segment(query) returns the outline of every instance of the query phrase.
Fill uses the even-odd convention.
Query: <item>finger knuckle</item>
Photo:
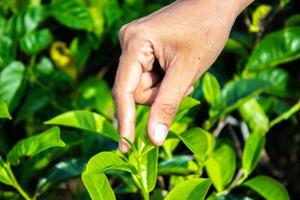
[[[121,93],[119,88],[115,86],[112,88],[112,95],[115,100],[117,100],[119,97]]]
[[[159,108],[162,114],[162,117],[165,118],[169,118],[170,116],[172,117],[176,115],[178,107],[178,105],[174,103],[163,103],[161,104],[160,104]]]

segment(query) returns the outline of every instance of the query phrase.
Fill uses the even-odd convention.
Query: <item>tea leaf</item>
[[[20,43],[21,50],[27,54],[28,55],[33,55],[38,53],[45,49],[51,42],[53,40],[53,36],[52,35],[48,29],[41,29],[43,30],[35,31],[31,32],[25,35],[21,38]]]
[[[269,120],[267,116],[263,110],[260,105],[256,100],[257,99],[252,98],[243,104],[239,107],[239,111],[241,115],[244,120],[249,126],[251,128],[252,132],[258,132],[264,135],[265,134],[266,134],[269,129]]]
[[[211,134],[200,128],[194,128],[182,133],[177,135],[182,141],[193,153],[200,161],[204,162],[207,156],[211,154],[214,148],[215,144],[215,140],[212,134]]]
[[[165,200],[192,200],[190,199],[204,200],[205,197],[211,184],[211,181],[207,179],[195,178],[184,181],[176,186],[175,187],[166,197]]]
[[[246,177],[254,170],[261,156],[261,154],[265,144],[265,139],[264,134],[256,133],[252,133],[247,140],[245,145],[242,157],[242,166]]]
[[[158,159],[158,147],[155,147],[148,152],[142,154],[139,159],[139,173],[141,177],[142,185],[142,186],[147,193],[151,192],[154,188],[156,184],[157,177]]]
[[[233,177],[235,172],[236,166],[236,157],[234,149],[229,145],[225,143],[222,143],[217,145],[214,151],[205,164],[206,170],[209,176],[218,192],[219,192],[223,191],[225,187],[229,184]]]
[[[12,119],[12,118],[9,112],[6,104],[2,101],[0,101],[0,118]]]
[[[295,113],[300,110],[300,102],[299,100],[296,104],[287,111],[282,114],[273,120],[271,121],[270,126],[271,127],[279,123],[280,122],[289,118]]]
[[[12,164],[13,165],[18,165],[20,162],[20,158],[24,156],[33,156],[49,148],[54,147],[64,147],[65,143],[60,139],[60,131],[58,127],[53,127],[41,133],[24,139],[19,141],[9,152],[7,158],[8,162]]]
[[[159,163],[158,168],[158,173],[161,174],[168,174],[166,175],[173,174],[186,175],[190,173],[196,172],[198,168],[197,164],[193,161],[193,157],[191,156],[183,155],[181,156],[174,156],[173,158],[165,160]]]
[[[104,173],[108,170],[120,170],[134,173],[134,168],[119,157],[115,154],[111,152],[101,152],[90,159],[82,176],[82,180],[90,195],[93,200],[114,200],[115,196],[111,187]]]
[[[14,61],[3,69],[0,75],[0,100],[5,102],[7,105],[10,111],[14,111],[13,110],[18,104],[22,95],[22,89],[25,72],[25,68],[23,64],[21,62],[15,61]]]
[[[216,105],[221,95],[221,91],[220,86],[217,79],[216,80],[215,76],[208,72],[204,75],[203,80],[203,90],[204,96],[208,103],[213,106]]]
[[[7,185],[12,185],[14,184],[12,178],[11,179],[10,175],[8,171],[8,167],[7,165],[3,160],[1,156],[0,155],[0,182],[1,182]]]
[[[45,122],[45,124],[58,125],[67,126],[85,130],[97,133],[100,133],[107,137],[116,141],[119,141],[119,136],[117,131],[107,119],[99,114],[93,112],[81,110],[76,110],[78,111],[71,111],[64,113],[61,114]]]
[[[82,3],[78,1],[70,0],[52,0],[50,6],[50,11],[51,13],[55,18],[57,20],[64,25],[70,28],[78,29],[83,30],[92,30],[93,24],[92,18],[87,7]]]
[[[244,73],[253,72],[261,70],[269,67],[273,67],[283,63],[289,62],[298,58],[300,58],[300,37],[299,39],[300,31],[300,27],[291,27],[272,33],[268,35],[259,42],[254,50],[251,55],[246,65],[246,69]]]
[[[267,176],[257,176],[245,182],[243,185],[248,187],[260,194],[263,197],[267,200],[289,200],[290,198],[287,191],[286,190],[282,184]]]

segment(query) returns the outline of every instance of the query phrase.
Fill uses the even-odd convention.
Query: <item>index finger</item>
[[[133,142],[134,141],[135,121],[135,106],[134,93],[140,82],[142,75],[143,70],[141,64],[127,52],[123,52],[120,59],[115,81],[113,89],[113,95],[116,103],[117,111],[118,127],[120,135],[128,139]],[[127,152],[129,148],[129,144],[123,139],[121,139],[119,145],[120,150],[123,152]]]

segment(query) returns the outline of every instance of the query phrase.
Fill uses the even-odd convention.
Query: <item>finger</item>
[[[150,140],[155,144],[161,146],[167,136],[168,130],[177,111],[180,103],[183,97],[187,94],[193,83],[195,78],[192,70],[182,70],[181,68],[185,68],[190,66],[183,66],[185,62],[183,61],[178,61],[175,66],[169,67],[161,84],[157,95],[151,107],[148,123],[148,133]]]
[[[155,96],[157,95],[159,84],[157,84],[158,79],[158,75],[156,73],[152,72],[145,72],[144,74],[143,72],[142,78],[139,85],[134,94],[134,98],[136,103],[149,105],[153,103]]]
[[[156,96],[157,96],[159,89],[159,84],[158,86],[141,91],[143,92],[135,93],[134,98],[136,103],[146,105],[151,105],[154,101]]]
[[[186,93],[185,96],[187,96],[193,93],[194,89],[194,88],[195,87],[191,86]]]
[[[116,103],[117,111],[118,125],[119,131],[121,136],[125,137],[131,141],[135,140],[134,139],[135,119],[135,106],[134,95],[133,97],[135,91],[138,86],[142,76],[142,66],[134,59],[127,53],[123,53],[120,60],[113,89],[114,98]],[[119,145],[121,152],[127,152],[129,148],[129,144],[122,138]]]

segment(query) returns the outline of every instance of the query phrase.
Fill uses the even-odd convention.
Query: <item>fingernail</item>
[[[126,153],[129,149],[129,146],[127,142],[123,139],[122,138],[119,142],[119,148],[122,153]]]
[[[154,139],[156,144],[160,146],[162,145],[166,138],[168,133],[168,129],[166,125],[159,123],[157,124],[156,125],[154,129]]]

